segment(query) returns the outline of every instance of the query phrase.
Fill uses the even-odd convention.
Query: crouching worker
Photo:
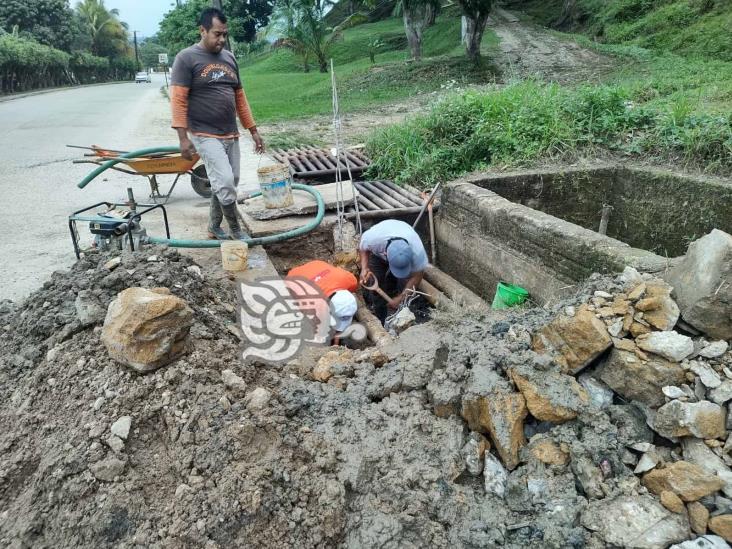
[[[359,254],[361,271],[360,278],[362,284],[372,286],[375,278],[380,288],[388,295],[393,297],[388,302],[374,292],[369,292],[375,314],[383,324],[387,314],[387,308],[394,311],[408,295],[408,290],[416,290],[429,263],[425,249],[419,236],[409,224],[398,220],[384,220],[363,233],[359,246]]]
[[[287,277],[291,278],[298,277],[306,279],[319,288],[328,300],[330,309],[330,327],[335,329],[336,333],[332,344],[339,345],[341,335],[350,326],[357,311],[357,301],[353,294],[358,288],[358,281],[352,273],[319,260],[314,260],[289,270]]]

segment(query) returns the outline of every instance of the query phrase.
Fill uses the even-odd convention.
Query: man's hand
[[[188,136],[186,128],[175,128],[178,134],[179,140],[179,146],[181,153],[182,157],[187,160],[192,160],[194,155],[196,154],[196,150],[192,142]]]
[[[360,280],[361,284],[365,286],[369,283],[370,279],[375,278],[375,277],[371,271],[367,268],[366,269],[362,269],[360,275]]]
[[[265,145],[263,140],[258,131],[255,126],[255,128],[250,129],[250,133],[252,138],[254,142],[254,152],[257,154],[261,154],[265,152]]]
[[[404,295],[405,294],[401,293],[399,295],[393,298],[387,302],[387,307],[391,310],[396,310],[400,305],[403,299]]]

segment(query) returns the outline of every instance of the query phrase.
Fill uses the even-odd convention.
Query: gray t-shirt
[[[362,234],[359,246],[361,250],[368,251],[386,261],[387,260],[386,249],[389,240],[395,238],[402,238],[406,240],[410,247],[413,254],[410,273],[414,273],[425,270],[429,264],[428,258],[423,244],[419,236],[409,224],[399,220],[385,220],[373,226]]]
[[[171,85],[181,86],[189,88],[188,103],[188,127],[192,133],[206,133],[216,135],[226,135],[237,133],[235,91],[242,87],[237,63],[231,51],[223,50],[217,54],[209,52],[198,43],[181,51],[176,55],[171,74]]]

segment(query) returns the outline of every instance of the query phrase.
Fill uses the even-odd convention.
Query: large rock
[[[483,472],[484,480],[485,493],[495,495],[503,499],[505,495],[508,476],[505,469],[498,459],[488,452],[485,452],[485,462]]]
[[[673,285],[676,297],[684,320],[699,330],[715,338],[726,340],[732,339],[732,236],[715,228],[711,233],[691,243],[684,259],[671,269],[665,278]]]
[[[662,436],[669,438],[681,437],[691,435],[705,439],[723,438],[726,433],[725,426],[725,410],[720,406],[708,401],[703,401],[696,403],[683,402],[678,400],[674,400],[659,408],[653,420],[653,429]]]
[[[732,399],[732,380],[726,379],[721,382],[719,387],[712,389],[709,393],[709,398],[717,404],[722,405]]]
[[[705,535],[692,540],[688,540],[682,543],[670,546],[670,549],[729,549],[729,546],[722,537],[714,535]]]
[[[679,362],[690,355],[694,352],[694,345],[692,339],[674,331],[658,331],[638,336],[635,341],[638,347],[643,350],[663,357],[671,361]]]
[[[649,360],[644,362],[634,353],[614,348],[598,371],[600,379],[625,399],[638,401],[650,407],[657,407],[663,405],[665,401],[662,390],[664,386],[672,385],[676,386],[685,383],[685,372],[680,365],[668,361],[660,357],[649,356]]]
[[[711,531],[725,539],[728,542],[732,542],[732,514],[726,514],[724,515],[718,515],[709,519],[708,526]]]
[[[643,319],[658,330],[667,331],[673,329],[679,319],[680,313],[679,307],[671,297],[672,287],[661,280],[655,279],[646,283],[645,299],[647,307],[643,314]]]
[[[705,496],[720,490],[724,484],[722,480],[698,466],[685,461],[678,461],[661,469],[657,468],[650,471],[643,476],[642,483],[653,493],[660,496],[665,491],[673,492],[686,502],[696,501]]]
[[[691,437],[687,437],[682,440],[683,456],[685,461],[692,463],[702,468],[709,473],[717,475],[725,484],[722,489],[727,497],[732,496],[732,470],[725,464],[723,460],[712,451],[702,440]]]
[[[576,310],[575,315],[571,317],[563,314],[559,316],[535,334],[532,340],[532,348],[539,353],[547,353],[552,354],[557,362],[562,366],[564,373],[575,374],[588,365],[612,345],[612,341],[604,323],[596,317],[584,304]]]
[[[493,444],[507,469],[512,470],[519,464],[519,449],[526,444],[523,427],[524,421],[528,413],[524,397],[519,393],[496,393],[484,395],[478,395],[474,393],[468,393],[463,397],[462,406],[462,416],[468,423],[471,430],[489,434]]]
[[[580,517],[582,526],[594,532],[602,541],[611,546],[645,549],[657,549],[664,548],[671,544],[680,542],[689,538],[689,524],[685,515],[671,513],[652,497],[647,496],[621,496],[611,499],[592,500]]]
[[[707,530],[708,521],[710,513],[706,507],[699,502],[690,502],[687,507],[689,515],[690,526],[695,533],[701,535],[705,534]]]
[[[111,358],[140,372],[149,372],[176,360],[187,351],[187,337],[193,322],[193,312],[181,298],[172,295],[169,290],[162,288],[149,289],[134,287],[123,290],[109,306],[104,324],[101,338],[107,349]]]
[[[528,409],[532,416],[541,421],[548,421],[554,423],[561,423],[576,418],[579,412],[586,408],[589,403],[589,396],[583,387],[572,376],[550,371],[538,371],[529,365],[515,367],[510,370],[510,375],[519,390],[524,396]]]

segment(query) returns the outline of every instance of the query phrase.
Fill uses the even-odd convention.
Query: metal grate
[[[420,211],[424,202],[418,194],[409,191],[387,180],[379,180],[377,181],[354,181],[353,184],[359,193],[358,198],[361,216],[367,218],[372,218],[403,215],[416,214]],[[352,207],[347,210],[348,217],[355,215]]]
[[[332,181],[335,176],[337,168],[335,156],[332,155],[330,150],[325,148],[320,149],[312,146],[305,146],[285,150],[277,149],[272,149],[272,155],[278,162],[290,164],[295,178],[306,180],[321,180]],[[370,158],[357,148],[341,152],[348,160],[353,177],[361,175],[371,162]],[[342,155],[340,161],[341,179],[348,179],[348,173],[345,166],[345,160]]]

